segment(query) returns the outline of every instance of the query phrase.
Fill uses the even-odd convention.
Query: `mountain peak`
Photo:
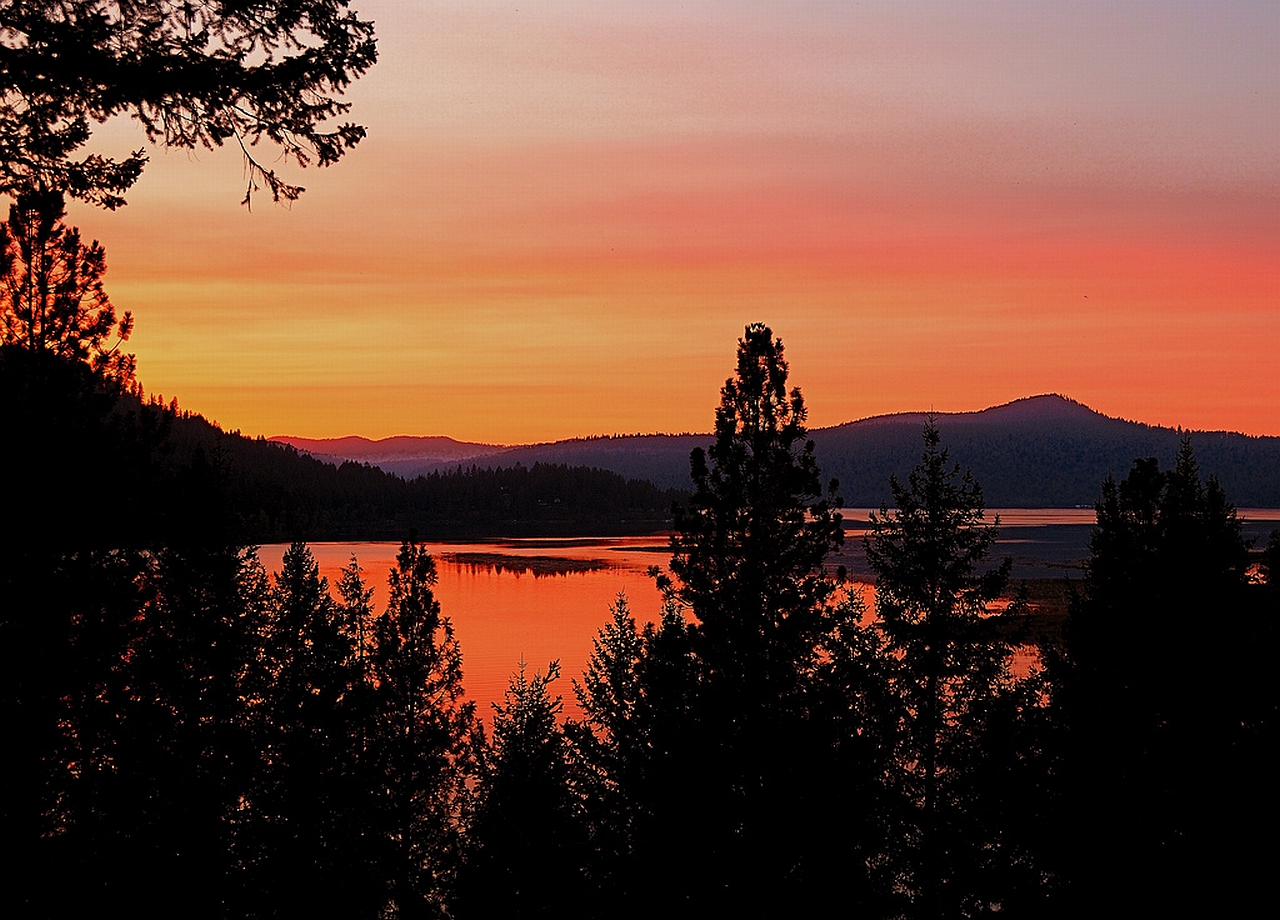
[[[974,413],[976,421],[979,416],[983,421],[1002,422],[1051,422],[1099,417],[1100,413],[1077,401],[1059,394],[1042,394],[1018,399]]]
[[[874,416],[833,426],[831,430],[908,423],[920,426],[931,416],[944,425],[950,421],[985,424],[1042,422],[1040,423],[1058,423],[1074,420],[1106,418],[1082,403],[1060,394],[1042,394],[1020,398],[1007,403],[978,410],[963,412],[903,412]]]

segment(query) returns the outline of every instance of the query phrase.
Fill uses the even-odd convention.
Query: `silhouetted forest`
[[[1273,638],[1280,601],[1280,535],[1252,557],[1229,499],[1185,443],[1171,467],[1139,458],[1122,479],[1101,482],[1090,559],[1062,635],[1040,640],[1038,666],[1015,671],[1013,651],[1029,639],[1027,606],[997,559],[980,484],[950,458],[938,426],[926,420],[915,468],[888,483],[892,501],[873,517],[864,548],[877,580],[873,609],[821,564],[843,541],[838,483],[823,480],[781,346],[766,326],[747,326],[708,448],[691,454],[692,493],[675,507],[661,621],[637,624],[621,596],[603,618],[587,672],[563,679],[556,662],[520,666],[487,732],[461,689],[465,655],[433,593],[435,562],[412,538],[404,542],[379,611],[355,561],[330,586],[300,541],[269,574],[245,539],[245,508],[290,507],[236,496],[229,471],[245,463],[209,425],[136,400],[90,366],[7,347],[1,354],[7,428],[27,436],[4,455],[10,491],[0,637],[10,659],[0,676],[6,743],[1,763],[4,915],[54,918],[116,906],[134,916],[803,916],[829,912],[879,918],[1244,913],[1269,893],[1270,847],[1257,841],[1275,819]],[[650,494],[594,471],[538,467],[517,472],[461,471],[414,483],[425,511],[447,521],[480,511],[517,519],[595,491],[622,509]],[[278,458],[278,470],[255,481],[321,494],[305,477],[351,484],[351,509],[411,486],[364,467],[336,469],[241,439],[245,456]],[[564,718],[563,693],[574,693],[582,715]]]
[[[128,505],[130,514],[94,516],[77,522],[81,538],[105,546],[131,545],[189,527],[188,502],[217,501],[223,513],[219,523],[246,543],[284,542],[294,539],[398,539],[413,528],[434,539],[488,536],[654,533],[669,527],[671,503],[687,494],[598,469],[545,464],[499,468],[461,467],[406,481],[366,464],[344,463],[336,468],[277,443],[224,432],[199,416],[128,394],[103,392],[89,368],[10,347],[0,353],[0,426],[11,446],[3,463],[11,467],[13,479],[33,484],[100,480],[109,483],[115,502]],[[77,517],[81,497],[66,491],[30,508],[35,518],[15,520],[23,531],[60,530]]]

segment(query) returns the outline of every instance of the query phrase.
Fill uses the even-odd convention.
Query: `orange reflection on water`
[[[571,681],[581,678],[600,628],[611,618],[611,607],[620,593],[625,593],[632,614],[639,625],[659,619],[662,600],[646,570],[650,565],[666,566],[670,553],[663,537],[607,539],[520,540],[467,544],[439,543],[423,544],[436,560],[438,581],[434,591],[443,615],[450,619],[463,653],[463,684],[470,698],[478,704],[478,714],[491,723],[492,703],[500,701],[522,659],[531,671],[545,672],[549,661],[560,661],[562,678],[551,690],[562,696],[566,715],[579,715]],[[311,543],[311,551],[335,594],[342,571],[355,555],[362,568],[366,586],[374,588],[373,607],[380,614],[387,601],[387,578],[400,547],[393,543]],[[875,589],[869,582],[852,581],[843,589],[862,600],[864,625],[875,620]],[[1035,646],[1019,645],[1011,662],[1014,674],[1023,677],[1040,662]],[[263,545],[258,554],[269,571],[278,571],[287,544]]]
[[[601,540],[524,541],[478,544],[423,544],[435,558],[438,578],[434,591],[443,615],[450,619],[463,653],[464,687],[486,721],[492,716],[491,702],[499,702],[522,658],[531,671],[545,671],[550,661],[559,660],[563,677],[551,690],[563,696],[566,714],[579,713],[570,681],[580,678],[591,654],[593,640],[611,615],[610,608],[620,592],[625,592],[631,612],[638,624],[659,619],[661,599],[646,571],[649,565],[665,566],[669,557],[662,537]],[[361,564],[366,587],[374,587],[373,609],[380,614],[388,601],[387,578],[400,547],[392,543],[317,543],[310,546],[321,572],[333,591],[354,554]],[[262,546],[258,554],[269,571],[279,571],[286,544]],[[578,570],[552,575],[557,559]]]

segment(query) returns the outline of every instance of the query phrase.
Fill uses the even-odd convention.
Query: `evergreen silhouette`
[[[1019,695],[1010,670],[1011,648],[1009,623],[1019,618],[1018,602],[1001,612],[995,605],[1007,586],[1011,560],[985,568],[996,533],[995,524],[987,524],[980,485],[950,460],[931,421],[924,428],[924,453],[905,484],[891,478],[895,508],[873,513],[865,551],[876,576],[876,620],[871,641],[860,652],[883,683],[876,694],[885,709],[875,717],[887,754],[884,778],[898,806],[889,856],[912,917],[953,917],[1006,909],[1002,901],[1016,884],[1009,870],[1026,857],[1014,848],[997,819],[998,805],[982,794],[1001,791],[983,778],[1005,751],[993,749],[999,716],[1015,717],[1030,698]]]
[[[271,590],[270,617],[264,636],[263,687],[251,702],[260,764],[249,794],[243,851],[260,911],[280,914],[337,911],[347,916],[369,915],[380,903],[366,816],[376,804],[363,758],[363,715],[357,707],[369,702],[354,642],[344,628],[344,609],[332,596],[307,546],[295,542],[285,554]]]
[[[241,4],[100,3],[93,0],[70,0],[64,3],[5,3],[0,58],[0,192],[52,191],[110,208],[120,207],[148,158],[140,149],[119,160],[80,151],[92,135],[92,125],[125,114],[141,122],[150,143],[181,149],[212,148],[231,142],[244,152],[249,196],[262,184],[277,199],[294,200],[303,189],[286,183],[251,151],[263,141],[300,165],[333,163],[365,135],[362,127],[331,122],[350,108],[337,97],[377,60],[372,25],[348,10],[347,0],[293,0],[287,3]]]
[[[1067,633],[1067,668],[1055,678],[1067,736],[1066,836],[1076,844],[1066,857],[1076,907],[1104,896],[1129,909],[1218,911],[1247,908],[1268,870],[1250,838],[1255,819],[1275,815],[1274,781],[1266,774],[1267,752],[1275,739],[1275,691],[1268,678],[1274,619],[1261,590],[1248,582],[1248,552],[1235,511],[1214,479],[1202,482],[1190,442],[1185,440],[1173,469],[1162,472],[1154,459],[1138,459],[1124,480],[1104,482],[1083,596],[1072,607]]]
[[[473,775],[477,726],[473,704],[465,700],[462,684],[462,656],[450,623],[432,594],[437,575],[433,558],[414,539],[404,542],[389,577],[387,610],[376,620],[371,658],[374,718],[367,754],[376,773],[380,799],[374,819],[390,898],[401,917],[430,916],[444,911],[451,897],[462,854],[462,816],[467,807],[468,781]]]
[[[804,904],[820,804],[809,795],[825,731],[811,719],[810,696],[819,673],[819,645],[838,625],[834,583],[822,575],[823,560],[843,539],[834,488],[824,496],[811,442],[806,439],[804,403],[798,390],[786,388],[788,370],[781,344],[766,326],[748,325],[738,347],[737,374],[724,385],[713,446],[690,456],[695,490],[687,508],[675,508],[670,577],[657,577],[668,603],[662,623],[647,631],[637,671],[641,698],[634,730],[614,707],[632,692],[616,675],[587,685],[588,712],[609,744],[628,743],[621,731],[643,733],[642,763],[629,765],[615,778],[628,786],[636,819],[627,890],[633,910],[646,903],[668,910],[746,909],[769,913]],[[629,630],[623,618],[596,658],[602,675],[628,656]],[[666,856],[677,843],[699,854],[695,862],[673,866]],[[637,881],[661,872],[661,892]]]
[[[523,660],[504,694],[504,703],[494,705],[493,738],[485,753],[474,814],[469,826],[470,849],[460,883],[459,915],[479,917],[546,917],[583,914],[587,889],[588,837],[584,810],[572,777],[573,763],[569,742],[558,720],[563,707],[560,696],[552,696],[548,688],[560,676],[559,662],[551,662],[546,671],[529,676]]]
[[[101,280],[106,268],[105,251],[97,241],[83,245],[77,228],[68,228],[62,220],[66,213],[60,193],[26,191],[10,206],[8,222],[0,223],[0,286],[4,304],[0,310],[0,341],[32,351],[45,351],[71,362],[86,362],[96,374],[126,386],[133,380],[135,358],[119,350],[132,331],[132,316],[127,311],[119,321]]]

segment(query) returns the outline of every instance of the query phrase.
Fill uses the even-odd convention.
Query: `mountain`
[[[30,548],[87,549],[170,546],[203,547],[294,540],[400,540],[415,530],[427,539],[644,534],[669,527],[672,503],[688,496],[606,470],[540,463],[458,469],[457,460],[489,445],[467,445],[445,439],[374,445],[364,439],[349,439],[337,449],[375,454],[388,461],[429,450],[455,461],[448,471],[407,480],[363,461],[324,462],[291,446],[224,431],[204,418],[110,384],[81,362],[17,346],[0,345],[0,430],[5,437],[0,473],[14,488],[0,540],[13,558]]]
[[[1232,432],[1184,431],[1108,417],[1062,395],[1040,395],[975,412],[933,414],[951,459],[973,472],[990,507],[1091,507],[1107,474],[1122,479],[1137,457],[1157,457],[1163,467],[1171,466],[1183,436],[1190,438],[1204,476],[1216,475],[1231,500],[1241,507],[1280,507],[1280,438],[1248,436]],[[483,445],[458,445],[476,454],[444,457],[435,442],[460,443],[441,438],[391,439],[419,456],[367,461],[407,477],[463,465],[484,468],[549,463],[600,468],[631,478],[646,478],[661,488],[689,488],[689,452],[710,444],[712,435],[684,434],[586,438],[482,451]],[[811,431],[824,477],[837,477],[846,506],[875,507],[891,500],[889,476],[905,477],[919,459],[926,413],[903,413],[878,416]],[[331,441],[313,441],[315,453],[351,459]]]
[[[1067,507],[1094,504],[1106,475],[1123,478],[1137,457],[1156,457],[1163,468],[1171,466],[1183,437],[1189,437],[1204,476],[1216,475],[1230,499],[1240,506],[1273,507],[1280,505],[1280,438],[1261,438],[1226,432],[1184,431],[1111,418],[1063,396],[1042,394],[978,412],[935,414],[935,421],[952,459],[973,472],[990,507]],[[891,473],[904,478],[919,457],[924,414],[902,414],[877,417],[812,432],[824,474],[840,479],[845,502],[853,506],[876,506],[888,499],[887,479]]]
[[[662,488],[689,489],[689,453],[696,447],[709,445],[710,435],[685,434],[675,435],[646,435],[593,437],[510,447],[460,442],[444,437],[396,437],[373,441],[363,438],[311,439],[277,436],[271,441],[287,444],[318,459],[337,465],[348,461],[369,463],[408,479],[472,466],[501,468],[547,464],[590,467],[614,472],[626,478],[646,479]]]
[[[442,436],[399,436],[373,440],[358,436],[350,436],[333,439],[317,439],[287,436],[274,436],[269,441],[286,444],[317,459],[338,465],[346,461],[371,464],[406,478],[413,478],[422,473],[455,467],[459,462],[500,454],[507,449],[499,445],[465,442]]]

